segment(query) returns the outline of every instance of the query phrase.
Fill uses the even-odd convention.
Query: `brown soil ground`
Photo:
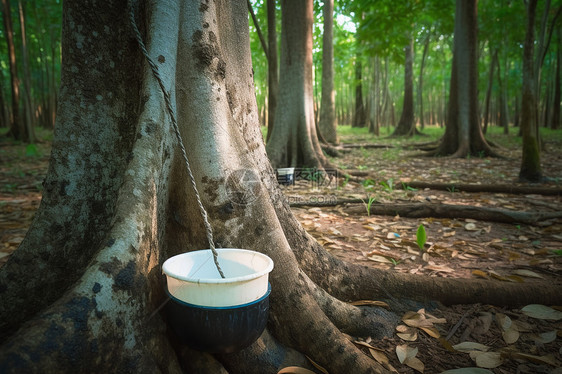
[[[293,207],[293,211],[305,228],[331,253],[347,261],[389,270],[437,277],[484,278],[491,282],[544,282],[562,289],[562,219],[543,220],[532,225],[502,223],[459,218],[380,216],[368,215],[366,207],[370,200],[373,205],[387,203],[449,204],[498,208],[515,211],[540,212],[562,212],[561,195],[546,196],[534,193],[523,195],[501,193],[425,190],[406,190],[399,188],[402,182],[416,181],[475,184],[516,184],[520,160],[519,147],[508,142],[503,143],[507,148],[500,150],[506,159],[471,158],[467,159],[429,158],[420,156],[420,151],[401,147],[407,140],[390,141],[377,139],[373,141],[391,144],[396,148],[352,149],[332,161],[344,170],[358,169],[368,174],[360,179],[347,179],[341,174],[328,185],[300,179],[294,186],[282,187],[291,202],[341,202],[346,199],[363,199],[365,203]],[[406,332],[381,341],[352,338],[370,354],[369,350],[399,373],[419,372],[423,363],[425,373],[439,373],[449,369],[481,366],[493,373],[562,373],[562,318],[556,314],[549,319],[531,317],[520,310],[478,304],[443,307],[418,312],[404,318],[411,327]],[[47,170],[50,142],[39,143],[34,150],[0,139],[0,266],[5,263],[24,237],[41,199],[41,184]],[[562,189],[562,142],[549,142],[542,156],[543,172],[554,180],[542,187]],[[470,341],[488,346],[488,353],[467,353],[452,349],[451,345]],[[416,241],[416,232],[421,224],[426,229],[427,241],[421,251]],[[418,349],[416,356],[401,363],[396,352],[413,352]],[[364,138],[349,136],[343,140],[352,143],[365,142]]]

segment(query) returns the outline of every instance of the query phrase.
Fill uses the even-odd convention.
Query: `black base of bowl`
[[[271,286],[269,285],[267,293],[259,299],[251,303],[229,307],[212,307],[200,306],[186,303],[172,296],[166,291],[171,299],[165,307],[169,325],[182,342],[192,348],[201,351],[212,353],[230,353],[238,351],[251,345],[264,331],[267,321],[269,309],[269,297]]]
[[[282,185],[293,185],[294,183],[294,174],[289,174],[285,175],[278,175],[277,178],[278,183]]]

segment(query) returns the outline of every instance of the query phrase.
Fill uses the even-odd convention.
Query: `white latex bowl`
[[[226,307],[246,304],[254,301],[265,295],[268,289],[268,274],[273,270],[273,261],[267,256],[261,253],[244,249],[224,248],[217,248],[219,264],[226,278],[221,278],[213,259],[212,250],[202,250],[185,253],[174,256],[165,261],[163,265],[163,271],[166,275],[168,291],[174,297],[184,302],[194,305],[216,307]]]

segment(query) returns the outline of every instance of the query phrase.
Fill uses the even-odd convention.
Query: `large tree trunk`
[[[480,125],[478,114],[477,86],[478,78],[477,47],[477,0],[457,0],[456,4],[453,59],[450,86],[449,103],[445,133],[441,142],[435,153],[439,155],[450,155],[454,157],[465,157],[469,155],[496,155],[484,138]]]
[[[51,159],[41,206],[24,241],[0,271],[0,373],[57,372],[123,372],[270,373],[290,365],[305,365],[305,354],[333,373],[373,373],[385,371],[373,360],[367,357],[341,333],[372,336],[376,340],[394,331],[397,315],[380,309],[355,307],[338,300],[364,299],[388,295],[446,300],[450,302],[474,301],[512,306],[529,300],[558,305],[561,295],[546,294],[539,286],[503,285],[501,294],[486,282],[429,278],[385,272],[342,263],[323,250],[298,224],[279,188],[265,152],[253,89],[246,2],[223,0],[205,2],[178,0],[152,2],[135,8],[142,35],[161,78],[158,83],[136,43],[125,3],[107,0],[101,8],[97,1],[64,2],[63,67],[61,98]],[[254,344],[241,352],[214,357],[187,349],[166,331],[165,317],[156,312],[165,299],[161,267],[163,260],[178,253],[207,247],[207,239],[174,134],[169,125],[173,109],[202,201],[214,231],[216,242],[224,246],[246,248],[266,253],[274,260],[268,329]],[[163,98],[161,86],[172,98],[168,106]],[[241,173],[250,179],[236,179]]]
[[[537,123],[537,102],[536,91],[537,78],[539,69],[535,68],[534,53],[535,33],[534,31],[537,0],[531,0],[526,4],[527,16],[527,20],[525,40],[523,50],[523,65],[521,119],[521,130],[523,143],[522,158],[519,176],[519,179],[534,182],[539,182],[542,178],[542,174],[540,162],[540,154]]]
[[[267,145],[267,153],[272,164],[275,168],[284,167],[309,167],[322,169],[329,164],[322,152],[316,130],[314,113],[312,67],[312,34],[313,12],[312,0],[284,0],[282,4],[282,22],[280,80],[279,84],[278,107],[284,110],[276,110],[275,125]]]
[[[324,28],[323,32],[322,71],[322,90],[321,107],[319,123],[319,129],[324,139],[328,142],[334,144],[338,144],[338,138],[335,119],[335,102],[334,79],[333,32],[333,0],[325,0],[323,6]]]

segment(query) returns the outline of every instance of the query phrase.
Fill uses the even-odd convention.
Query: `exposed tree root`
[[[390,144],[377,144],[369,143],[351,144],[345,143],[347,144],[341,144],[340,148],[349,149],[359,148],[370,149],[386,149],[395,148],[395,146]]]
[[[341,157],[341,154],[342,150],[335,146],[330,145],[326,143],[321,145],[322,151],[331,157]]]
[[[476,192],[505,193],[516,194],[534,194],[554,196],[562,195],[562,189],[555,187],[524,186],[509,184],[465,184],[449,183],[421,182],[411,181],[409,182],[397,183],[395,188],[403,188],[408,187],[421,189],[430,188],[428,189],[453,191]]]
[[[459,219],[468,218],[486,221],[508,223],[519,223],[535,225],[542,221],[551,219],[562,218],[562,212],[558,211],[554,212],[529,212],[515,211],[503,209],[481,207],[462,205],[440,204],[426,204],[422,203],[406,204],[398,204],[394,203],[386,204],[375,203],[370,206],[370,214],[407,217],[412,218],[432,217],[441,218],[457,218]],[[291,207],[315,206],[313,207],[333,206],[351,204],[365,204],[367,201],[360,199],[339,199],[335,201],[321,202],[299,202],[291,203]],[[349,206],[345,209],[350,213],[360,215],[366,213],[366,207]]]
[[[370,205],[370,214],[407,217],[412,218],[432,217],[439,218],[467,218],[476,219],[482,221],[487,221],[507,223],[514,223],[534,225],[545,220],[558,218],[562,218],[562,212],[525,212],[502,209],[481,207],[462,205],[419,203],[409,204],[375,204]],[[366,214],[366,207],[348,207],[347,211],[354,214]]]

